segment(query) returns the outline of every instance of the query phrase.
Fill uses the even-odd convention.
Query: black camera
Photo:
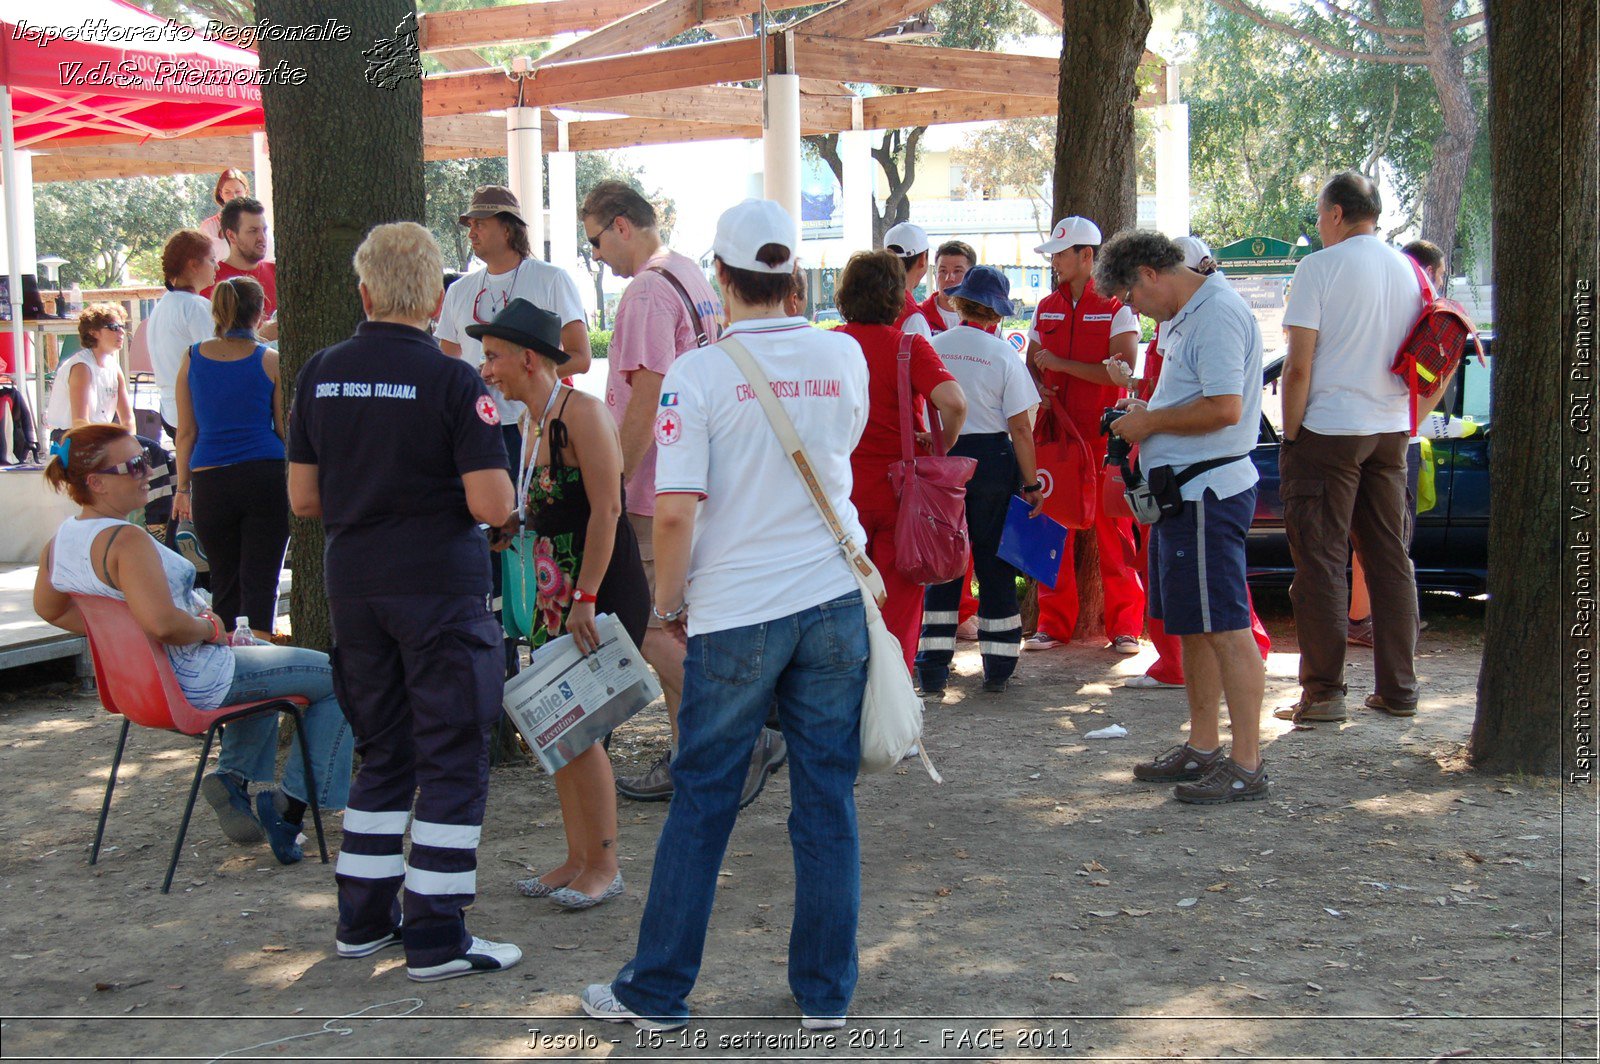
[[[1121,466],[1131,454],[1132,444],[1112,433],[1112,424],[1127,412],[1125,409],[1113,408],[1105,408],[1100,421],[1100,433],[1108,438],[1105,466]]]

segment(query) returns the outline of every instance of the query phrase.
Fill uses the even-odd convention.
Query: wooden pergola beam
[[[569,125],[569,148],[573,151],[589,151],[610,150],[654,144],[669,144],[728,139],[758,139],[762,129],[757,125],[665,121],[628,118],[624,119],[575,122]]]
[[[563,105],[565,109],[694,123],[706,123],[760,127],[762,111],[762,90],[735,86],[712,86],[600,99]],[[801,118],[803,133],[830,132],[850,127],[852,103],[844,96],[803,96],[801,100]],[[574,122],[569,129],[586,123]]]
[[[1003,86],[1007,94],[1058,97],[1059,59],[970,50],[851,40],[797,34],[793,38],[795,72],[807,77],[844,81],[859,80],[904,87],[967,90],[976,85]]]
[[[565,34],[598,30],[652,7],[652,0],[542,0],[530,3],[419,15],[419,46],[425,52],[542,40]],[[696,26],[756,15],[762,6],[759,0],[703,0],[695,4],[697,11]],[[768,13],[810,5],[817,0],[767,0]]]
[[[594,30],[648,7],[651,0],[544,0],[540,2],[449,12],[419,14],[418,19],[420,50],[428,52],[547,39],[564,34]]]
[[[611,23],[539,58],[538,63],[541,67],[569,61],[619,55],[655,46],[696,26],[700,20],[700,0],[659,0],[649,7]]]
[[[559,107],[588,101],[760,79],[762,63],[756,43],[751,37],[676,47],[628,55],[576,61],[538,68],[532,76],[520,82],[520,99],[526,106]],[[434,75],[424,79],[423,109],[425,115],[478,114],[518,105],[519,82],[497,71]]]
[[[869,129],[894,129],[931,125],[1056,115],[1059,104],[1054,97],[1009,95],[959,90],[937,90],[925,92],[885,95],[865,98],[862,103],[863,125]]]
[[[830,7],[806,17],[787,27],[788,32],[859,39],[869,37],[924,11],[933,6],[938,0],[841,0]]]

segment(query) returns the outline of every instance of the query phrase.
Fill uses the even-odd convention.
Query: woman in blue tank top
[[[254,332],[263,314],[264,292],[254,278],[238,277],[217,284],[212,295],[212,315],[218,337],[194,344],[184,357],[176,380],[178,485],[173,515],[190,518],[210,565],[214,608],[230,625],[235,618],[248,616],[251,629],[264,639],[271,636],[281,569],[289,532],[284,443],[285,412],[278,353],[262,344]]]

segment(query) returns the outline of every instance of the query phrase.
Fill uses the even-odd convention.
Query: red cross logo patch
[[[658,444],[664,446],[671,446],[680,440],[682,435],[682,419],[675,409],[664,409],[659,412],[655,422],[654,431],[654,437]]]
[[[476,400],[475,410],[480,419],[490,425],[498,425],[500,421],[496,407],[492,398],[487,395],[482,395]]]

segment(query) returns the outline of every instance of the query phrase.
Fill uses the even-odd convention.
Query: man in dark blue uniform
[[[362,765],[351,788],[337,870],[339,913],[336,947],[340,957],[363,957],[403,941],[410,978],[423,981],[502,970],[521,959],[519,948],[470,936],[462,912],[476,897],[476,856],[488,784],[488,737],[500,711],[503,687],[499,626],[489,611],[489,544],[477,524],[504,525],[515,509],[498,413],[473,367],[445,356],[426,330],[442,299],[440,251],[426,229],[409,222],[377,226],[358,249],[354,262],[367,319],[352,338],[315,354],[298,377],[288,450],[290,501],[296,515],[322,518],[327,534],[325,570],[335,641],[332,657],[336,692],[357,740]],[[409,861],[401,855],[408,818],[412,840]]]

